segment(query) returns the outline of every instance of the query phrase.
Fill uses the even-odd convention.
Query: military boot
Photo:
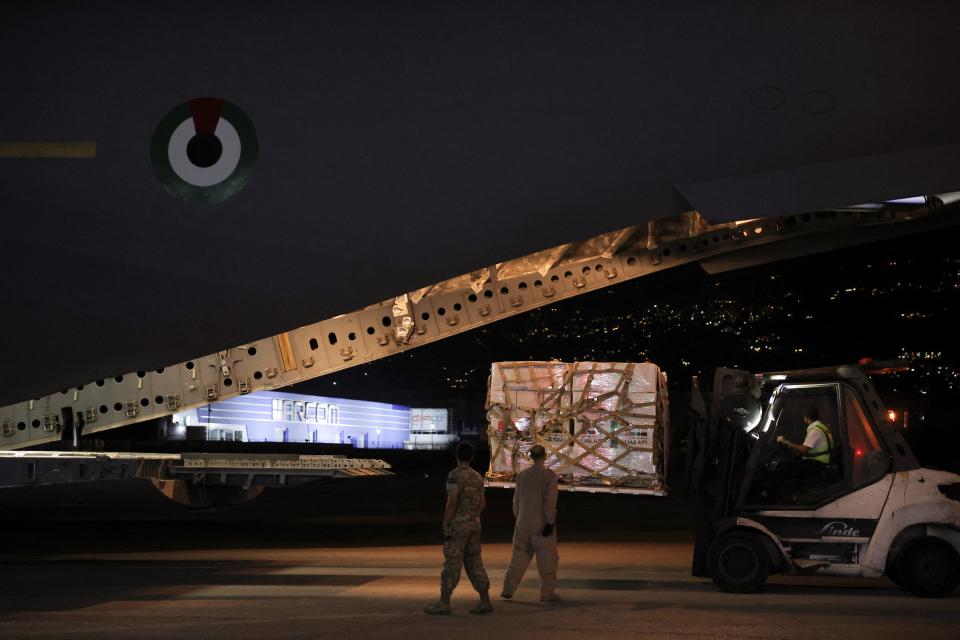
[[[491,603],[488,601],[482,601],[471,609],[469,613],[474,614],[480,615],[492,613],[494,610]]]
[[[431,615],[451,615],[451,610],[449,604],[441,600],[424,609],[424,613]]]

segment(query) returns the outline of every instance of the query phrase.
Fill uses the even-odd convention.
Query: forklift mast
[[[718,368],[715,372],[709,405],[705,399],[698,380],[694,378],[691,399],[692,418],[688,447],[687,466],[683,493],[687,496],[700,498],[693,563],[693,575],[706,577],[706,554],[713,537],[713,523],[732,514],[735,504],[746,457],[749,453],[746,440],[747,434],[724,419],[724,409],[731,409],[732,404],[742,404],[737,412],[756,413],[748,408],[748,397],[755,398],[754,393],[760,392],[751,373],[735,369]]]

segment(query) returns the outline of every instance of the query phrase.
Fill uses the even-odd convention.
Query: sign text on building
[[[334,404],[274,398],[272,402],[272,415],[274,421],[291,422],[300,422],[330,424],[339,424],[339,406]]]

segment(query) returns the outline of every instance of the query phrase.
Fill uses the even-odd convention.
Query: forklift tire
[[[912,542],[899,553],[895,562],[896,582],[905,589],[921,597],[941,597],[949,595],[955,591],[960,583],[960,557],[950,544],[940,539],[931,537],[923,537]]]
[[[733,593],[753,593],[762,590],[768,576],[770,562],[761,540],[754,534],[741,531],[735,531],[723,535],[712,543],[708,551],[707,566],[709,574],[717,586],[723,591]]]

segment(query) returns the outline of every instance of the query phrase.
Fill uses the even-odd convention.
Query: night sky
[[[960,304],[960,248],[948,233],[938,232],[906,237],[713,276],[693,265],[628,282],[509,319],[396,356],[298,385],[297,391],[421,406],[448,406],[454,410],[454,420],[467,428],[485,429],[483,402],[490,362],[501,360],[652,360],[669,373],[673,420],[682,432],[691,374],[711,375],[714,366],[735,366],[756,372],[853,363],[868,356],[876,359],[909,358],[914,369],[876,380],[888,406],[910,410],[909,438],[924,461],[960,469],[960,443],[954,409],[960,399],[960,361],[955,334],[955,317]]]

